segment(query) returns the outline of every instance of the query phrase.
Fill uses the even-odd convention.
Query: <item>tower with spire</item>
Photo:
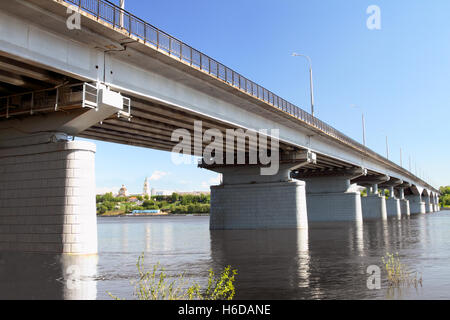
[[[147,195],[150,196],[150,192],[148,180],[148,177],[146,177],[144,182],[143,195],[143,196]]]

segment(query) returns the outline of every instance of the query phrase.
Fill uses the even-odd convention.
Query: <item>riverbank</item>
[[[210,194],[204,194],[196,195],[186,194],[182,195],[175,193],[169,196],[141,196],[143,195],[132,196],[114,197],[111,192],[103,195],[97,195],[96,200],[97,214],[103,216],[118,216],[125,215],[129,213],[142,214],[156,213],[158,211],[162,214],[168,213],[179,214],[191,214],[202,213],[207,214],[210,210]],[[153,212],[139,212],[141,211],[155,211]]]
[[[99,215],[97,216],[100,217],[173,217],[178,216],[182,217],[193,216],[209,216],[209,213],[191,213],[187,214],[169,213],[157,213],[135,214],[119,212],[107,212],[107,213]]]

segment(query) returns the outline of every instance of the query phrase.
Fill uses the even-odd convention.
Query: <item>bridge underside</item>
[[[176,60],[172,52],[152,45],[87,13],[82,14],[83,30],[72,32],[61,26],[66,20],[67,2],[13,0],[0,2],[0,135],[0,250],[75,253],[96,253],[96,238],[94,161],[95,145],[71,140],[71,136],[168,151],[181,145],[184,154],[202,156],[212,142],[227,146],[227,132],[240,130],[256,135],[256,141],[247,137],[244,144],[232,143],[233,160],[238,160],[236,154],[243,153],[245,159],[250,159],[253,152],[268,151],[258,143],[268,138],[269,144],[278,143],[279,171],[273,175],[260,175],[263,164],[245,165],[200,164],[202,168],[222,173],[223,184],[211,188],[211,229],[307,228],[309,221],[361,221],[371,219],[401,218],[410,214],[438,211],[438,192],[403,168],[380,156],[299,109],[253,83],[248,87],[248,80],[223,66],[224,79],[217,66],[217,75],[191,60],[187,63],[182,54]],[[258,130],[279,128],[279,140],[271,133]],[[197,139],[196,134],[206,135],[215,132],[214,139]],[[174,132],[184,132],[188,139],[174,138]],[[361,188],[367,188],[366,196],[360,197]],[[52,44],[47,49],[42,43]]]

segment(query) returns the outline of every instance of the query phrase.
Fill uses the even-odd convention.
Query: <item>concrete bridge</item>
[[[94,164],[95,144],[71,139],[80,137],[169,151],[181,145],[184,153],[202,156],[212,141],[224,142],[226,132],[240,130],[245,133],[243,145],[233,140],[224,161],[219,161],[217,150],[211,151],[212,158],[204,157],[199,167],[224,174],[221,185],[211,187],[211,229],[304,228],[312,221],[362,221],[368,219],[387,219],[438,211],[438,190],[407,170],[367,148],[299,108],[213,59],[105,0],[13,0],[0,2],[0,250],[70,253],[97,253]],[[245,161],[250,159],[252,151],[275,158],[279,167],[275,174],[261,175],[261,169],[268,169],[267,161],[238,163],[240,151]],[[178,128],[190,136],[181,142],[172,135]],[[367,188],[367,197],[361,197],[358,186]],[[258,142],[266,140],[270,142],[271,149]],[[389,190],[389,198],[384,197],[384,189]]]

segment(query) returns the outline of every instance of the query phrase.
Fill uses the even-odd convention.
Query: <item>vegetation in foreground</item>
[[[409,287],[413,286],[417,288],[422,286],[422,277],[418,276],[417,272],[409,271],[406,265],[401,262],[398,253],[395,254],[387,253],[383,258],[382,256],[382,261],[386,271],[389,288]]]
[[[134,296],[139,300],[232,300],[235,294],[234,280],[238,272],[230,266],[225,267],[217,277],[211,268],[210,270],[206,288],[202,289],[200,285],[196,283],[192,283],[181,274],[173,280],[170,280],[158,262],[150,271],[145,271],[144,260],[144,254],[141,254],[136,264],[139,277],[135,284]],[[108,292],[111,297],[117,300],[121,299]]]
[[[125,197],[114,197],[112,193],[107,193],[103,195],[97,195],[96,198],[97,214],[102,215],[115,216],[130,213],[134,210],[159,210],[164,213],[181,214],[185,214],[202,213],[207,214],[210,210],[210,194],[204,194],[196,195],[188,194],[182,195],[175,193],[168,196],[143,196],[141,195]]]

